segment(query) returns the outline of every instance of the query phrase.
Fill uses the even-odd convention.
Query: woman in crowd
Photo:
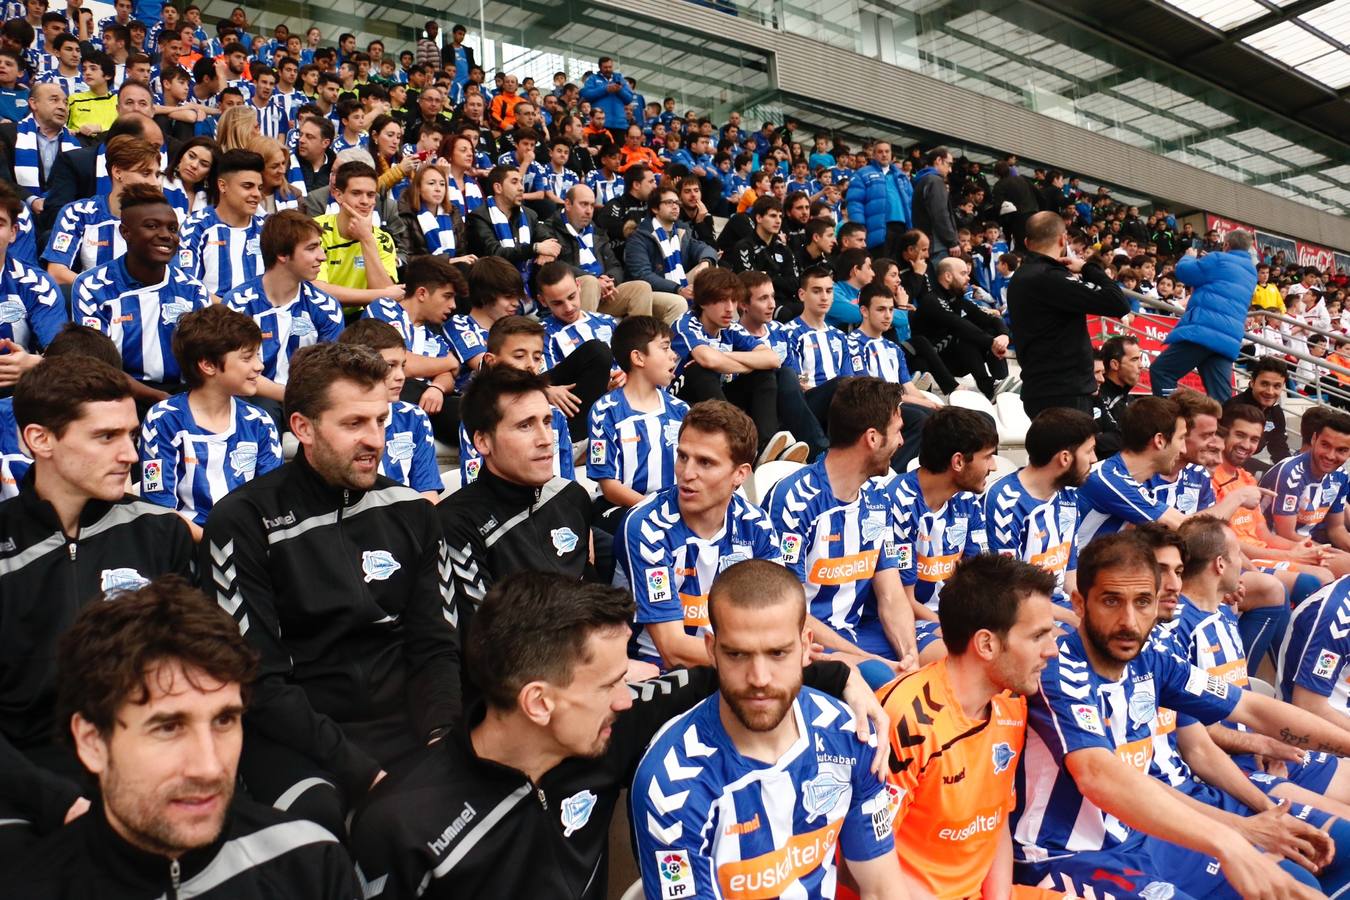
[[[219,153],[218,145],[214,139],[202,136],[191,139],[182,145],[171,159],[167,171],[162,177],[162,188],[166,198],[177,213],[180,223],[191,213],[208,204],[206,189],[209,174]]]
[[[221,154],[235,149],[247,149],[251,138],[260,133],[256,112],[250,107],[246,105],[231,108],[222,113],[217,126],[216,138]]]
[[[445,175],[438,166],[426,166],[419,169],[413,177],[411,185],[399,200],[400,214],[406,222],[411,246],[411,255],[430,254],[444,256],[457,263],[471,264],[477,257],[459,253],[464,244],[464,220],[450,198]]]
[[[298,209],[303,198],[302,194],[288,182],[290,154],[283,141],[256,134],[247,144],[247,148],[263,157],[265,165],[263,172],[262,199],[259,205],[259,212],[268,214],[287,209]]]
[[[441,147],[439,167],[446,180],[449,200],[461,217],[465,217],[484,202],[481,188],[472,173],[475,163],[473,142],[462,134],[447,137]]]
[[[378,187],[382,192],[391,191],[398,200],[408,187],[410,176],[417,170],[419,161],[416,154],[402,155],[404,127],[393,117],[386,114],[375,117],[368,130],[370,137],[370,149],[375,162],[375,167],[378,174]]]

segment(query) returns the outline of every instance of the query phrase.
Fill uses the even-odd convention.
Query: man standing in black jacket
[[[790,320],[800,314],[801,304],[797,297],[800,275],[795,254],[781,234],[783,217],[782,203],[772,195],[757,198],[751,210],[755,223],[755,231],[735,245],[724,261],[735,272],[760,271],[768,275],[773,283],[777,308],[789,308],[785,320]]]
[[[135,442],[140,430],[127,376],[104,361],[75,354],[44,360],[21,377],[14,392],[14,414],[33,462],[16,495],[0,506],[0,859],[14,859],[28,843],[87,810],[94,795],[86,790],[84,772],[67,745],[57,742],[55,648],[81,608],[165,574],[192,575],[192,539],[184,521],[172,511],[126,494],[127,475],[138,460]]]
[[[997,384],[1008,377],[1007,355],[1009,339],[1001,319],[965,297],[964,293],[969,281],[969,267],[960,257],[945,257],[937,263],[931,275],[936,287],[920,300],[913,321],[913,328],[916,333],[930,341],[953,376],[972,375],[980,392],[992,400]]]
[[[1022,396],[1024,409],[1031,419],[1043,409],[1060,405],[1092,413],[1092,396],[1096,392],[1091,343],[1086,324],[1086,315],[1124,317],[1131,309],[1118,284],[1094,261],[1085,262],[1067,254],[1068,236],[1062,217],[1056,212],[1039,212],[1027,221],[1025,235],[1026,256],[1007,287],[1011,328],[1023,379]]]
[[[293,355],[284,401],[290,426],[302,446],[295,460],[229,493],[211,510],[200,547],[201,578],[260,654],[261,665],[247,719],[240,773],[253,798],[299,814],[341,834],[346,804],[361,798],[391,764],[441,736],[458,720],[461,702],[457,615],[448,580],[448,559],[433,508],[420,494],[379,474],[389,407],[384,381],[389,366],[373,351],[347,344],[318,344]]]

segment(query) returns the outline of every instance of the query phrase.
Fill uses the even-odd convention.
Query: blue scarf
[[[522,245],[529,245],[531,236],[523,206],[518,208],[518,219],[514,233],[505,213],[497,206],[492,198],[487,198],[486,203],[495,236],[502,246],[512,248],[516,247],[518,242]]]
[[[579,248],[578,261],[578,267],[591,275],[598,276],[603,274],[603,269],[594,252],[594,223],[590,224],[579,233],[567,219],[565,212],[560,212],[560,216],[570,234],[577,239]]]
[[[466,174],[463,188],[458,184],[453,175],[447,175],[447,192],[451,203],[463,218],[485,202],[481,190],[476,179]]]
[[[38,126],[33,116],[30,115],[16,124],[16,137],[14,153],[14,164],[15,176],[18,184],[37,197],[44,197],[46,192],[40,186],[42,181],[40,171],[41,158],[38,148]],[[58,154],[79,149],[80,145],[67,129],[63,128],[58,137]]]
[[[688,280],[682,262],[680,247],[681,241],[678,226],[668,233],[659,224],[653,223],[653,231],[661,247],[664,260],[664,271],[667,279],[676,282],[682,287],[688,286]]]
[[[441,255],[453,258],[456,254],[456,242],[453,216],[424,208],[417,217],[417,221],[422,230],[426,243],[428,252],[433,255]]]

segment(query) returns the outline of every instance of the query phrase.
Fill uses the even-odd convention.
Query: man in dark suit
[[[58,135],[64,129],[68,116],[68,104],[58,84],[38,84],[33,87],[29,100],[30,115],[44,134],[51,136]],[[0,123],[0,177],[13,184],[19,184],[15,171],[19,124],[15,122]],[[37,192],[45,191],[64,149],[62,140],[56,140],[56,156],[49,171],[37,165]],[[31,185],[27,187],[19,186],[25,196],[35,187]],[[69,140],[72,145],[74,140],[72,135]]]
[[[40,236],[50,232],[58,212],[66,203],[95,196],[97,192],[96,164],[99,145],[72,151],[59,155],[49,178],[50,187],[38,223]],[[151,117],[138,113],[129,113],[118,117],[110,128],[104,133],[107,141],[119,135],[129,135],[144,139],[158,147],[163,145],[163,133]]]

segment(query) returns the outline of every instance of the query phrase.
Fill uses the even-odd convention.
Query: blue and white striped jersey
[[[424,324],[414,324],[406,309],[398,301],[388,298],[380,298],[367,306],[361,316],[386,322],[396,328],[404,339],[408,352],[427,357],[438,358],[448,356],[452,348],[444,335]]]
[[[6,252],[7,258],[19,260],[33,267],[38,267],[40,263],[36,242],[37,233],[35,224],[30,208],[26,204],[21,207],[18,219],[18,227],[15,239]]]
[[[301,106],[311,101],[301,90],[285,92],[277,89],[269,101],[269,105],[278,107],[289,122],[293,122],[296,110]]]
[[[849,358],[849,366],[852,374],[863,374],[895,384],[904,384],[910,381],[911,377],[903,351],[898,344],[885,338],[871,338],[859,331],[852,331],[846,337],[846,353]]]
[[[541,181],[536,182],[537,189],[543,189],[551,192],[558,197],[564,198],[569,189],[580,182],[579,176],[572,170],[564,166],[560,173],[551,166],[544,166],[544,173]]]
[[[257,117],[260,132],[263,136],[271,138],[280,138],[286,135],[290,127],[289,117],[284,106],[275,102],[277,98],[273,96],[263,108],[257,107],[256,102],[250,101],[249,105],[252,106]]]
[[[164,280],[148,286],[137,281],[126,271],[124,255],[83,273],[76,279],[72,291],[72,300],[77,320],[110,336],[122,356],[124,371],[142,381],[177,383],[182,375],[171,348],[172,334],[179,318],[186,313],[208,306],[211,301],[204,286],[190,275],[171,265],[166,267]]]
[[[1292,703],[1294,687],[1299,687],[1326,698],[1332,710],[1350,716],[1350,575],[1323,587],[1295,608],[1279,650],[1278,659],[1278,683],[1282,699]]]
[[[553,463],[552,470],[554,476],[575,480],[575,465],[567,417],[557,407],[551,407],[551,423],[554,435]],[[482,459],[461,421],[459,428],[460,470],[463,484],[469,484],[476,480],[482,469]]]
[[[1127,524],[1138,524],[1157,520],[1168,508],[1167,504],[1157,499],[1152,490],[1136,481],[1129,473],[1122,456],[1117,454],[1097,464],[1078,491],[1080,510],[1080,523],[1077,538],[1078,547],[1086,546],[1096,536],[1117,533]]]
[[[791,322],[790,333],[795,340],[799,372],[810,388],[817,387],[834,378],[854,374],[853,361],[846,351],[846,339],[844,333],[830,324],[818,329],[814,328],[801,317]]]
[[[1209,472],[1204,467],[1194,463],[1188,463],[1183,466],[1176,479],[1170,480],[1161,475],[1154,475],[1145,485],[1156,501],[1187,515],[1209,508],[1217,502]]]
[[[1260,486],[1274,492],[1275,496],[1267,509],[1267,522],[1274,530],[1274,516],[1296,516],[1296,534],[1326,543],[1324,523],[1329,515],[1341,513],[1345,509],[1347,489],[1350,485],[1350,475],[1340,468],[1318,478],[1313,471],[1308,452],[1303,452],[1276,463],[1261,477]]]
[[[835,898],[838,887],[837,848],[845,859],[861,862],[894,852],[889,791],[868,769],[868,753],[855,737],[853,715],[842,703],[810,688],[801,688],[787,714],[796,720],[798,738],[778,760],[768,763],[740,755],[720,720],[720,693],[711,696],[671,722],[654,739],[638,765],[630,800],[645,896],[715,900],[719,898]]]
[[[179,266],[203,283],[212,294],[221,295],[233,287],[262,275],[265,270],[259,239],[266,216],[257,213],[246,227],[231,227],[221,220],[215,207],[208,206],[191,213],[183,223],[180,236]]]
[[[91,198],[73,201],[64,205],[58,214],[42,258],[43,263],[64,265],[76,272],[87,271],[108,262],[126,252],[126,245],[119,231],[120,218],[113,215],[107,206],[107,196],[99,195]]]
[[[1146,774],[1153,758],[1160,706],[1209,724],[1229,717],[1242,692],[1171,653],[1149,644],[1126,667],[1120,680],[1109,680],[1096,673],[1086,657],[1080,633],[1074,630],[1059,640],[1060,656],[1050,659],[1040,676],[1040,692],[1027,698],[1029,725],[1017,787],[1018,806],[1012,817],[1015,859],[1031,863],[1066,857],[1076,852],[1116,849],[1136,850],[1146,836],[1099,809],[1082,795],[1065,765],[1065,757],[1076,751],[1101,747]]]
[[[398,400],[392,403],[386,427],[384,451],[379,466],[379,474],[395,480],[419,492],[433,491],[439,493],[444,487],[437,463],[435,441],[428,417],[417,405]]]
[[[39,352],[53,339],[69,319],[65,298],[44,270],[15,258],[0,259],[3,267],[0,271],[0,338],[8,338],[30,352]]]
[[[857,497],[848,502],[835,497],[826,466],[827,453],[820,455],[815,462],[788,475],[774,486],[764,504],[771,522],[779,534],[784,562],[803,583],[810,612],[844,637],[869,652],[895,659],[895,654],[881,627],[872,580],[877,573],[897,569],[899,562],[893,509],[883,489],[873,482],[864,483]]]
[[[300,348],[317,343],[336,341],[344,327],[342,309],[335,299],[308,282],[302,282],[296,296],[281,305],[274,305],[265,293],[261,274],[224,293],[222,300],[224,304],[253,318],[262,332],[263,376],[276,383],[284,385],[288,380],[290,359]]]
[[[142,428],[140,450],[142,472],[140,494],[146,500],[175,510],[199,526],[204,525],[212,506],[233,489],[283,464],[279,433],[269,414],[239,398],[232,398],[232,423],[229,429],[219,433],[206,430],[196,422],[189,405],[189,392],[182,392],[156,404],[148,411]]]
[[[20,484],[32,465],[33,459],[22,453],[6,453],[0,456],[0,500],[6,500],[18,495]]]
[[[544,351],[545,369],[552,369],[588,340],[599,340],[608,345],[611,340],[616,321],[613,317],[601,313],[582,310],[577,320],[570,324],[565,324],[550,314],[541,320],[546,332]]]
[[[982,497],[970,492],[959,491],[937,510],[929,510],[920,487],[917,470],[890,479],[883,487],[895,508],[895,537],[902,583],[914,587],[915,598],[936,612],[941,588],[963,558],[987,552],[987,538]]]
[[[593,406],[590,413],[587,476],[591,480],[613,479],[639,493],[649,494],[674,484],[674,458],[681,424],[689,408],[685,402],[664,391],[658,392],[662,402],[661,410],[647,412],[634,409],[623,388],[618,388],[600,398]]]
[[[696,309],[680,317],[673,327],[672,348],[680,359],[674,377],[679,378],[686,366],[692,362],[693,348],[706,345],[722,352],[737,352],[752,351],[763,345],[764,341],[749,334],[746,330],[735,324],[721,330],[715,335],[709,335],[699,317]]]
[[[663,663],[645,624],[683,621],[688,635],[701,636],[709,627],[706,596],[716,575],[735,563],[752,558],[782,563],[778,537],[764,511],[734,492],[728,505],[725,526],[711,539],[701,538],[685,525],[679,508],[677,487],[672,486],[650,495],[630,510],[615,538],[614,555],[617,563],[613,580],[614,586],[630,588],[638,604],[635,619],[638,627],[631,650],[638,658],[659,665]]]
[[[488,331],[469,314],[451,316],[446,322],[443,339],[447,345],[447,353],[433,354],[441,356],[452,354],[459,360],[461,366],[455,382],[455,390],[462,393],[473,373],[468,364],[472,360],[487,351]]]
[[[616,175],[610,179],[604,178],[602,170],[597,169],[586,176],[586,185],[591,188],[595,195],[595,203],[597,208],[606,204],[624,192],[625,184],[622,176]]]
[[[1021,482],[1018,471],[999,479],[984,495],[986,528],[989,551],[1010,556],[1041,567],[1056,576],[1055,600],[1062,604],[1069,602],[1064,583],[1066,572],[1076,570],[1078,545],[1075,538],[1078,529],[1079,511],[1077,492],[1074,488],[1062,488],[1045,500],[1033,496]]]
[[[763,327],[763,334],[755,334],[738,323],[737,327],[754,337],[758,338],[772,349],[778,357],[781,364],[790,368],[796,372],[800,372],[800,364],[797,358],[797,343],[790,324],[772,320]]]
[[[89,90],[80,73],[68,77],[59,73],[59,69],[53,67],[41,75],[38,80],[39,83],[49,83],[58,85],[68,99],[75,94]]]

